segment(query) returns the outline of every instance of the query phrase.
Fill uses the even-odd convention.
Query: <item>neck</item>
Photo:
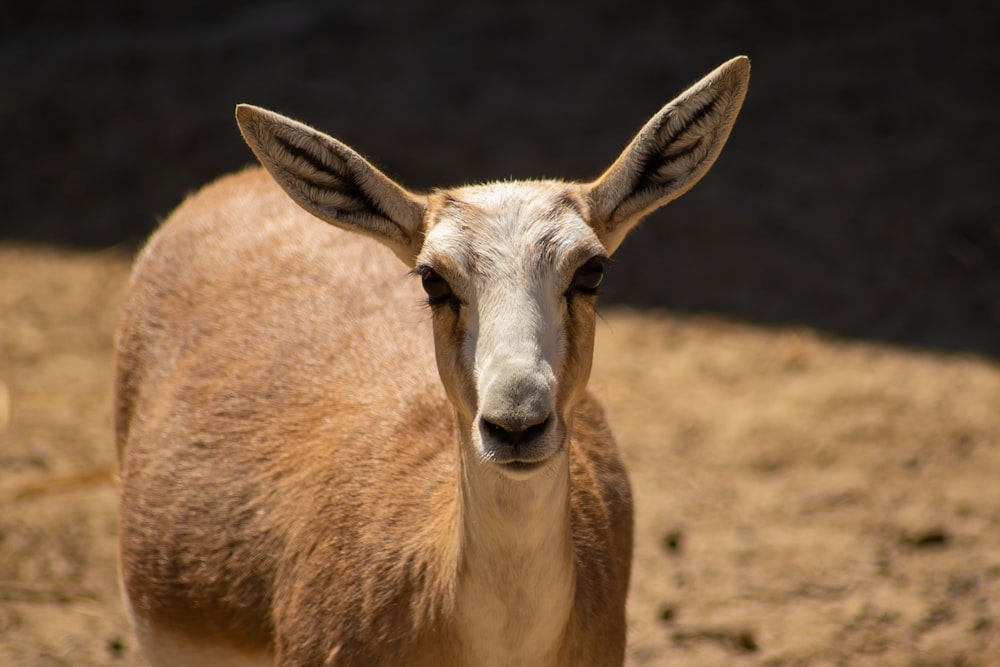
[[[470,443],[462,442],[459,485],[461,558],[456,599],[458,633],[471,665],[550,664],[555,661],[569,621],[575,589],[574,553],[570,530],[568,454],[564,451],[528,479],[516,481],[474,454]]]

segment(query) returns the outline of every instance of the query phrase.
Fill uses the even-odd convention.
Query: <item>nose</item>
[[[534,370],[516,369],[493,379],[486,387],[481,399],[479,421],[484,446],[495,458],[522,457],[533,458],[540,454],[539,448],[553,421],[553,406],[550,385],[545,374]]]
[[[480,413],[483,429],[496,440],[509,444],[525,443],[535,438],[544,431],[552,413],[550,384],[544,374],[533,369],[527,370],[515,367],[498,374],[485,386],[481,396]]]
[[[525,426],[518,424],[500,424],[483,417],[482,424],[484,429],[492,439],[506,446],[529,446],[546,431],[551,420],[550,415],[546,414],[541,420],[536,423]]]

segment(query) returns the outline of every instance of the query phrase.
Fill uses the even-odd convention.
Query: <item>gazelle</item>
[[[686,191],[708,171],[727,139],[746,92],[750,62],[741,56],[720,66],[654,115],[612,166],[591,184],[546,181],[497,183],[415,194],[392,181],[347,146],[313,129],[263,109],[240,104],[235,113],[244,138],[265,167],[222,178],[185,201],[156,232],[137,260],[116,338],[116,432],[121,486],[119,559],[122,583],[141,645],[153,665],[518,665],[621,665],[625,648],[625,606],[632,547],[632,504],[629,481],[601,409],[586,389],[592,361],[596,293],[609,257],[640,218]]]

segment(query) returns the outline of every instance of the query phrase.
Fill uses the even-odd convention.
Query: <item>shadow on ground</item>
[[[136,245],[188,190],[251,161],[232,120],[233,105],[246,100],[301,118],[350,143],[412,188],[494,179],[548,176],[590,178],[600,172],[648,116],[688,83],[734,54],[749,53],[755,70],[744,112],[718,165],[698,188],[648,221],[621,250],[608,287],[610,300],[643,308],[714,313],[760,323],[797,323],[841,335],[1000,356],[1000,199],[995,162],[1000,101],[1000,10],[988,2],[894,4],[892,9],[859,2],[589,3],[407,3],[234,2],[200,3],[105,3],[105,8],[44,0],[9,11],[0,34],[0,62],[5,73],[0,109],[5,141],[2,192],[7,214],[0,222],[0,239],[82,246]]]

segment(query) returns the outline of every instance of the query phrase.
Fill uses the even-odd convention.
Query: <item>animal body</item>
[[[632,502],[629,481],[601,408],[586,388],[592,360],[596,294],[609,257],[641,217],[686,191],[706,173],[724,145],[747,90],[749,62],[741,56],[723,64],[658,112],[605,173],[591,183],[544,181],[494,183],[415,194],[389,179],[347,146],[307,126],[250,105],[236,108],[240,131],[264,167],[225,177],[187,199],[152,237],[136,261],[116,337],[115,418],[121,492],[119,561],[123,588],[142,648],[153,665],[621,666],[625,649],[625,606],[632,548]]]

